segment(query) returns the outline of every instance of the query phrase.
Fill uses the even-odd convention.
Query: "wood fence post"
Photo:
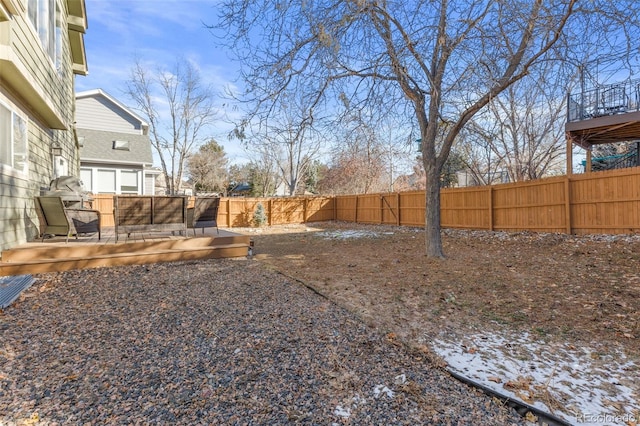
[[[337,196],[333,195],[335,196],[332,196],[333,206],[333,218],[332,220],[336,221],[338,220],[337,205]]]
[[[380,199],[379,197],[380,203],[379,208],[380,213],[379,222],[380,226],[383,222],[384,210],[384,194],[380,194]]]
[[[569,133],[565,133],[566,143],[566,175],[569,175],[573,173],[573,159],[572,155],[573,151],[573,143],[572,138],[571,138]],[[591,150],[587,150],[588,153]]]
[[[397,208],[396,221],[396,225],[399,226],[401,225],[401,221],[400,210],[401,212],[400,203],[400,198],[401,200],[400,194],[398,191],[396,194],[396,204]]]
[[[358,220],[358,195],[356,195],[355,198],[355,216],[354,223],[359,223]]]
[[[570,181],[568,173],[565,177],[565,206],[565,219],[566,233],[570,235],[572,234],[571,209],[571,202]]]
[[[308,199],[309,198],[305,197],[303,199],[303,223],[307,224],[307,217],[308,203]]]
[[[243,196],[243,200],[242,213],[243,222],[242,226],[245,227],[249,227],[250,225],[250,217],[247,206],[247,200],[246,196]]]
[[[268,203],[268,222],[269,226],[272,226],[273,220],[272,221],[273,213],[273,207],[272,200],[273,199],[269,198]]]
[[[489,198],[488,202],[489,206],[489,231],[493,231],[494,229],[494,222],[493,201],[493,186],[489,184],[488,191],[489,195],[488,196]]]
[[[231,202],[230,198],[227,198],[227,224],[228,228],[232,228],[231,219]]]

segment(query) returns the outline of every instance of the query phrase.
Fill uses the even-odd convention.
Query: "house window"
[[[138,172],[134,171],[124,171],[124,170],[120,172],[121,188],[121,193],[138,193]]]
[[[38,0],[29,0],[27,10],[28,8],[28,15],[29,19],[33,26],[37,29],[38,23]]]
[[[58,17],[60,13],[55,0],[28,0],[27,11],[29,19],[36,31],[40,40],[42,46],[50,58],[55,62],[57,50],[56,41],[58,35],[57,26],[61,26]]]
[[[115,170],[109,170],[99,169],[97,172],[97,193],[107,193],[116,194],[116,174]]]
[[[92,169],[81,169],[80,172],[80,178],[83,183],[84,190],[86,191],[93,192],[93,186]]]
[[[65,74],[65,69],[64,67],[65,63],[63,60],[63,48],[62,44],[63,36],[63,26],[61,21],[62,17],[60,10],[59,5],[56,5],[55,24],[55,63],[57,72],[60,77],[64,78]]]
[[[26,120],[2,104],[0,104],[0,164],[8,166],[22,173],[27,173],[28,160],[27,153],[27,124]]]

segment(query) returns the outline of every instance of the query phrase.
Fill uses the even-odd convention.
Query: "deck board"
[[[65,242],[65,237],[55,237],[36,240],[2,252],[0,260],[0,276],[41,273],[100,267],[212,258],[239,257],[246,256],[249,248],[250,237],[224,230],[217,232],[213,229],[197,230],[196,237],[191,229],[186,236],[171,232],[132,233],[128,236],[124,235],[116,242],[113,226],[102,229],[102,237],[99,241],[97,235],[82,235],[78,239],[72,238]]]

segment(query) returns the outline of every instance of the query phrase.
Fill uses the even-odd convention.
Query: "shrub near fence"
[[[441,226],[446,228],[512,231],[527,231],[589,234],[640,233],[640,167],[549,178],[526,182],[476,187],[445,189],[441,190]],[[264,205],[269,225],[276,225],[337,220],[350,222],[412,226],[424,226],[425,208],[425,195],[423,191],[353,195],[330,197],[222,198],[218,218],[219,227],[251,227],[251,220],[258,202]],[[95,195],[93,207],[102,213],[103,226],[113,226],[113,195]]]

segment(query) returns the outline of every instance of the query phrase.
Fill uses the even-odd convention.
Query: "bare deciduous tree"
[[[320,189],[323,193],[338,194],[352,194],[376,192],[382,192],[387,189],[388,181],[388,171],[385,163],[388,159],[386,148],[378,136],[379,132],[369,124],[371,120],[365,119],[360,111],[356,110],[345,115],[342,127],[336,131],[336,139],[340,141],[336,143],[331,153],[331,159],[329,167],[319,185]]]
[[[475,116],[461,133],[458,149],[477,182],[484,184],[491,184],[507,180],[513,182],[536,179],[564,171],[565,138],[564,134],[565,94],[567,79],[555,78],[561,70],[550,66],[537,71],[543,71],[534,78],[524,79],[511,86],[491,101],[485,109]],[[551,76],[549,80],[544,74]]]
[[[391,120],[383,122],[378,121],[356,109],[345,114],[341,121],[342,126],[333,131],[336,142],[330,154],[330,164],[319,186],[322,192],[334,194],[351,194],[393,191],[395,178],[397,178],[403,164],[407,162],[410,155],[411,145],[406,143],[407,137],[406,132],[402,132],[398,123]]]
[[[278,111],[262,116],[253,113],[245,120],[238,125],[234,131],[234,135],[242,140],[249,151],[256,152],[268,163],[272,163],[276,165],[279,171],[279,177],[286,184],[288,195],[296,195],[302,180],[306,175],[320,151],[322,140],[320,133],[315,125],[314,105],[304,96],[304,92],[296,93],[290,92],[286,95],[282,94],[273,106]]]
[[[382,156],[379,152],[363,150],[356,150],[354,151],[346,150],[338,153],[333,159],[331,164],[318,184],[320,191],[325,194],[365,194],[373,192],[382,192],[386,190],[387,186],[385,167]]]
[[[203,133],[208,125],[212,124],[216,112],[213,103],[213,91],[204,85],[198,72],[187,60],[177,62],[172,71],[160,69],[151,72],[138,60],[131,71],[131,76],[127,84],[127,93],[134,101],[138,110],[149,123],[152,145],[157,153],[166,181],[167,192],[175,194],[181,190],[185,162],[188,155],[193,149],[207,139]]]
[[[527,1],[500,0],[430,1],[356,0],[301,2],[222,0],[219,29],[227,30],[226,39],[245,65],[243,79],[247,85],[247,98],[268,115],[288,87],[304,88],[305,96],[315,104],[331,107],[346,99],[351,108],[367,108],[381,115],[390,110],[410,111],[422,141],[422,158],[427,181],[425,228],[426,254],[432,257],[443,257],[440,229],[440,175],[454,143],[466,124],[493,99],[512,85],[525,77],[541,62],[565,57],[554,51],[572,41],[568,35],[570,28],[584,36],[583,24],[577,21],[582,14],[623,11],[627,17],[637,9],[631,0],[616,2],[593,0],[583,9],[576,7],[577,0]],[[599,32],[605,19],[589,21],[594,35]],[[635,16],[625,21],[624,26],[635,22]]]

